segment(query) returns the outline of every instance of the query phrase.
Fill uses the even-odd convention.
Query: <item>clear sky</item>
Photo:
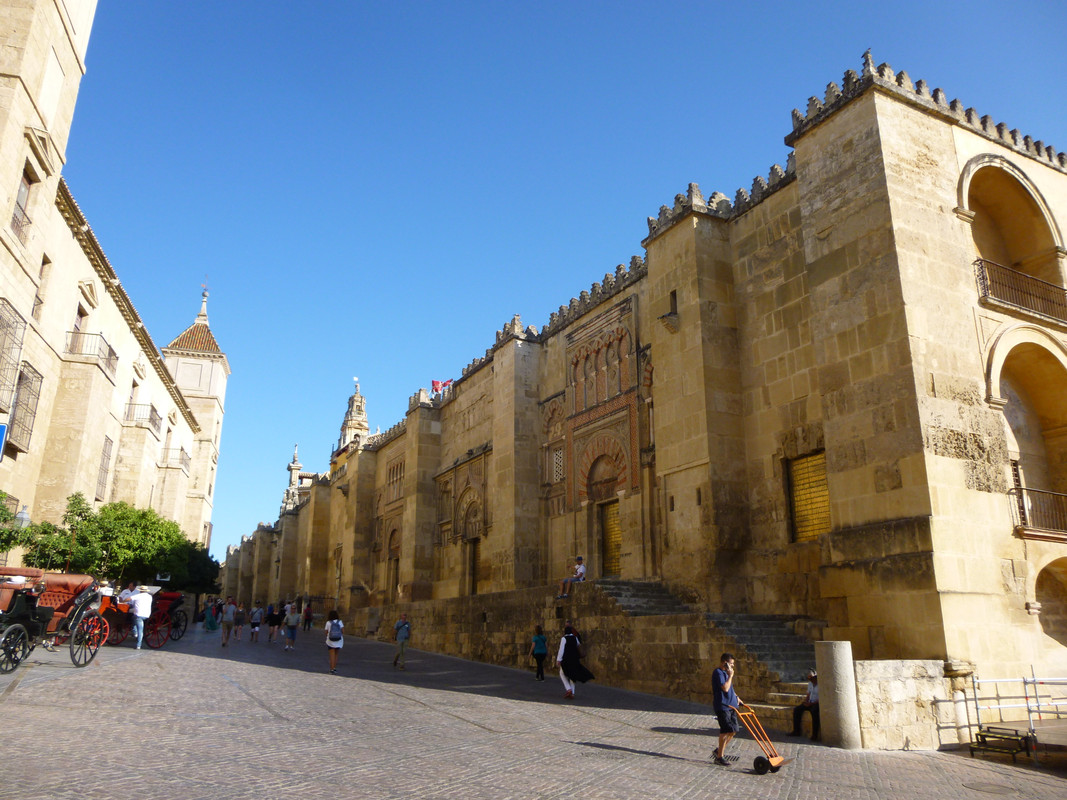
[[[972,107],[1061,150],[1067,150],[1067,49],[1063,45],[1067,4],[1026,1],[846,3],[454,2],[121,2],[100,0],[63,174],[157,344],[162,347],[194,321],[207,275],[210,325],[231,366],[215,501],[212,552],[217,558],[262,522],[276,521],[295,443],[305,470],[327,471],[355,376],[359,377],[372,432],[402,420],[411,394],[436,379],[456,378],[515,313],[539,329],[562,304],[641,251],[649,217],[692,182],[730,196],[787,159],[791,114],[850,68],[859,71],[864,50]]]

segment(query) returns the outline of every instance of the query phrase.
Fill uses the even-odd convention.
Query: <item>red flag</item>
[[[450,379],[446,381],[432,381],[432,391],[435,393],[440,393],[446,387],[453,383],[453,379]]]

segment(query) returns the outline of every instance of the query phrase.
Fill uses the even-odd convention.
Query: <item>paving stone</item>
[[[740,737],[731,746],[731,768],[710,764],[718,727],[709,707],[591,684],[580,686],[575,701],[565,701],[555,673],[536,683],[527,672],[408,649],[407,671],[391,668],[392,650],[387,644],[347,637],[337,675],[329,675],[322,633],[304,635],[290,653],[277,644],[238,642],[221,649],[217,635],[197,630],[157,651],[106,647],[88,668],[74,669],[66,652],[37,651],[16,672],[0,677],[0,715],[21,724],[19,736],[5,736],[2,798],[100,799],[132,794],[142,800],[270,799],[285,796],[332,796],[344,798],[707,798],[714,797],[892,799],[979,798],[998,791],[1037,800],[1067,796],[1067,757],[1049,757],[1041,767],[1004,758],[974,759],[956,753],[845,751],[794,740],[775,742],[790,761],[777,774],[755,775],[751,760],[760,753],[755,742]]]

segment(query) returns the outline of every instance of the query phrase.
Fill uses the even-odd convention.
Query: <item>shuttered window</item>
[[[821,452],[793,459],[787,462],[787,479],[794,541],[805,541],[814,539],[830,530],[830,507],[826,469],[825,452]]]

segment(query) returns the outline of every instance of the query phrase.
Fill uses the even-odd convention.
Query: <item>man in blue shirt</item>
[[[406,613],[401,613],[400,618],[394,626],[394,639],[397,643],[397,647],[393,662],[393,667],[401,670],[405,670],[405,660],[404,660],[407,643],[410,637],[411,627]]]
[[[716,713],[720,729],[717,748],[715,752],[714,763],[721,766],[730,766],[725,759],[725,747],[741,728],[735,709],[741,704],[733,686],[735,658],[732,653],[722,653],[720,666],[713,673],[713,706]]]

